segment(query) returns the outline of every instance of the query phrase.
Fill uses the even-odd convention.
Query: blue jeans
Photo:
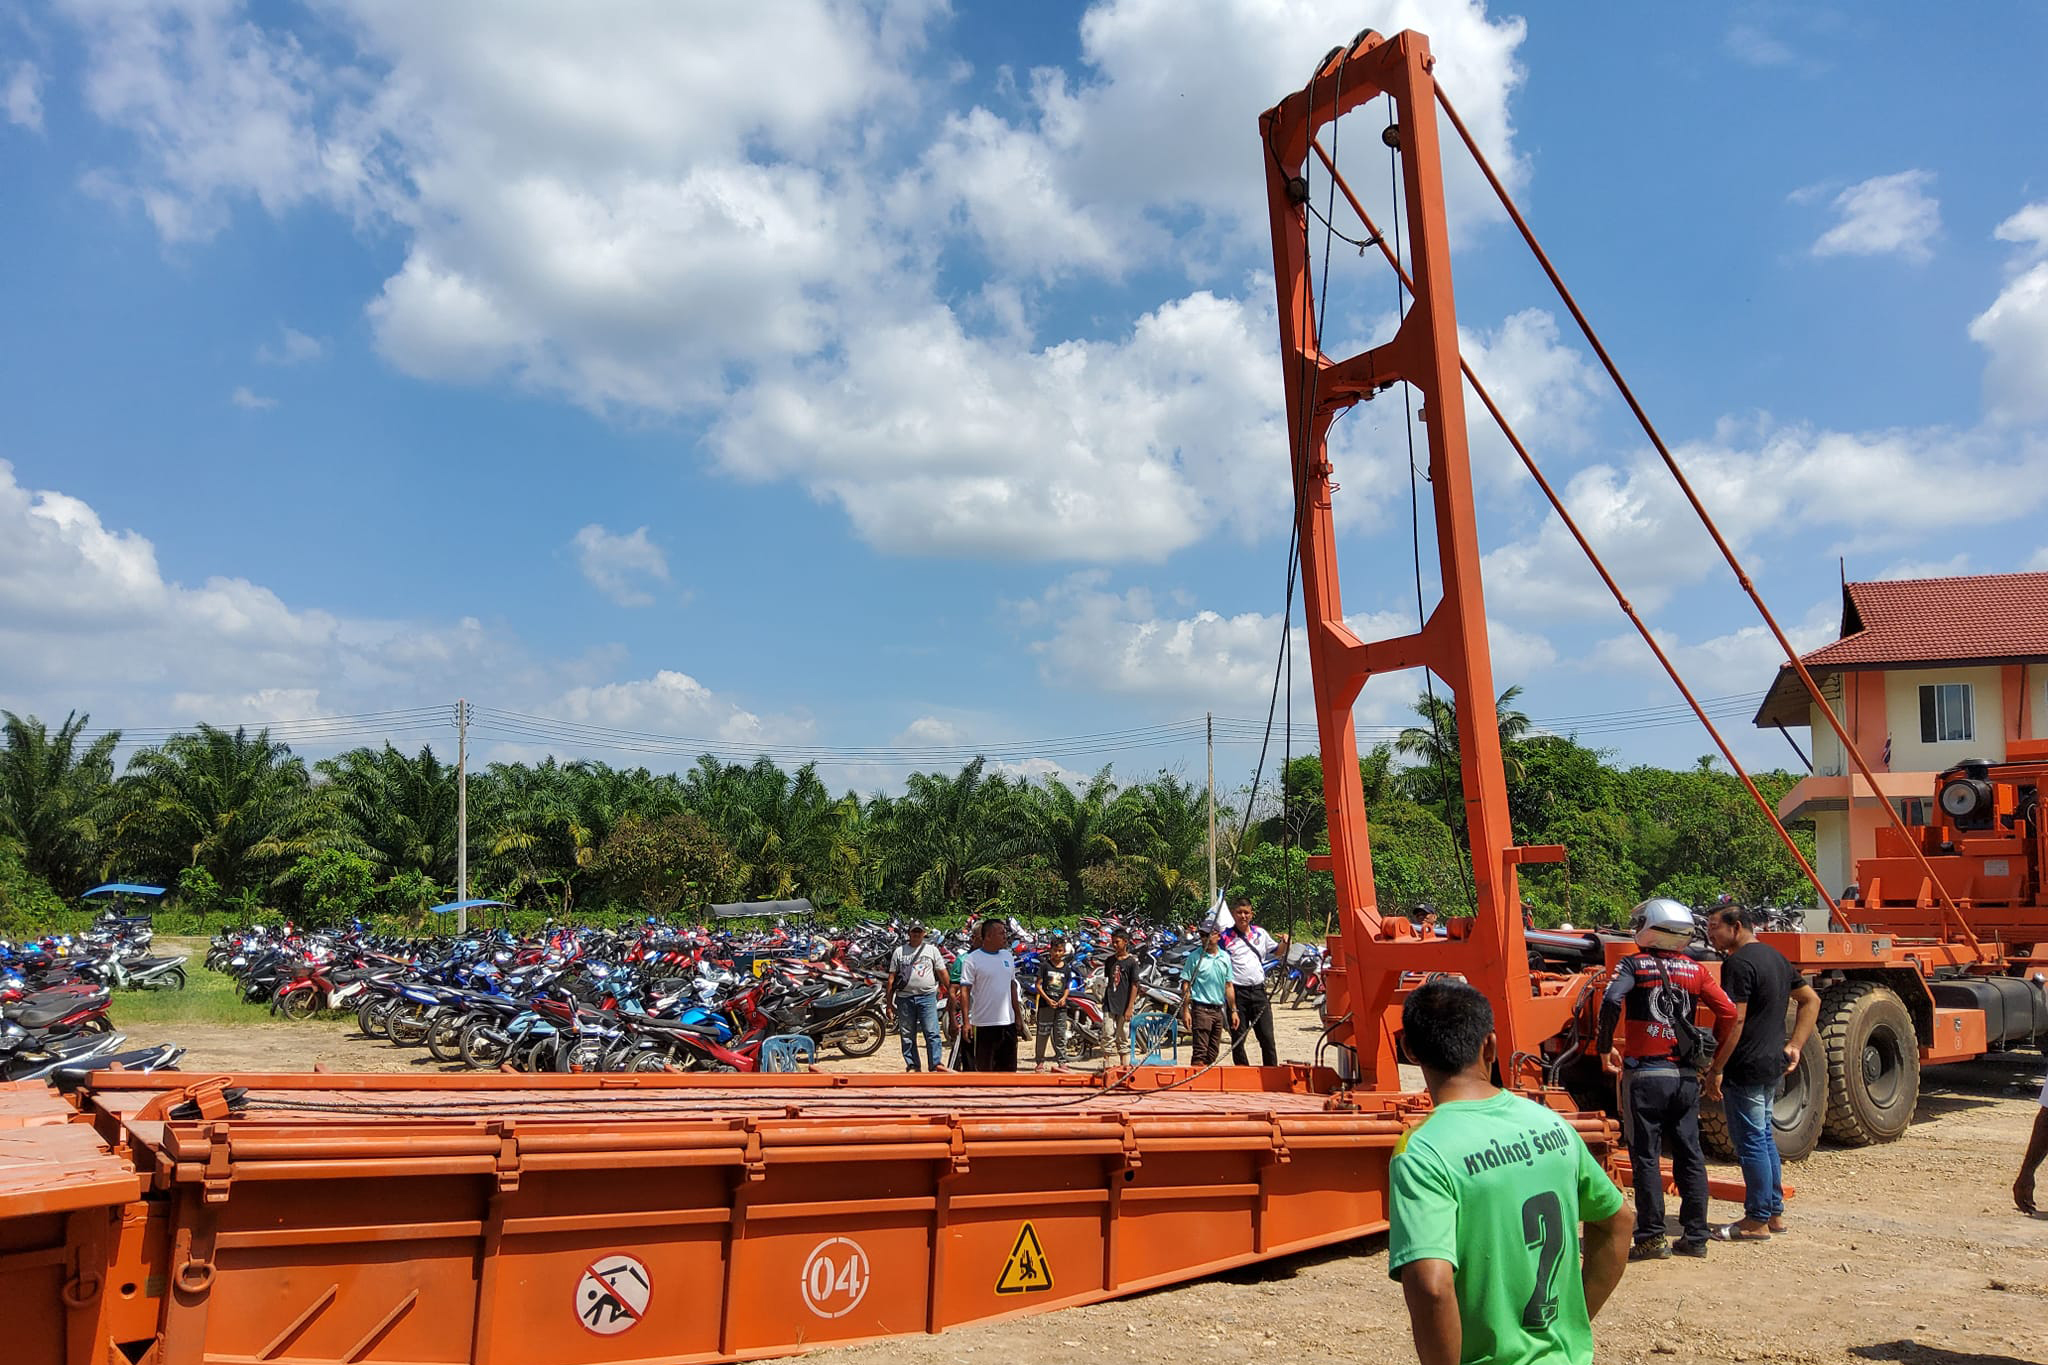
[[[920,1071],[917,1043],[920,1032],[925,1040],[930,1069],[937,1070],[944,1063],[937,995],[933,994],[897,996],[895,1002],[898,1028],[901,1038],[906,1070],[912,1072]]]
[[[1773,1113],[1776,1085],[1752,1086],[1724,1085],[1724,1113],[1746,1186],[1745,1217],[1756,1222],[1782,1216],[1784,1209],[1780,1155],[1775,1142]]]

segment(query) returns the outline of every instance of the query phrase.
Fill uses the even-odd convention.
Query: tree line
[[[1174,924],[1199,913],[1207,894],[1207,792],[1173,771],[1124,784],[1107,768],[1085,780],[1015,778],[977,758],[953,772],[912,773],[898,793],[832,793],[811,764],[789,770],[764,757],[746,765],[705,755],[681,773],[585,761],[493,764],[468,774],[470,895],[507,901],[529,919],[550,915],[602,922],[635,915],[694,915],[711,903],[803,897],[843,917],[913,915],[942,920],[986,911],[1039,920],[1091,913]],[[411,928],[454,895],[458,848],[456,771],[431,749],[359,748],[311,763],[266,733],[201,726],[135,752],[117,775],[118,732],[87,737],[88,716],[74,713],[57,726],[0,710],[0,931],[58,923],[81,890],[104,880],[139,880],[175,888],[175,910],[206,925],[276,916],[314,923],[382,915]],[[1516,840],[1567,845],[1566,864],[1523,871],[1524,896],[1540,923],[1617,923],[1644,894],[1702,900],[1726,891],[1749,903],[1805,899],[1796,870],[1733,777],[1702,760],[1693,771],[1614,767],[1608,755],[1564,737],[1532,734],[1509,689],[1498,709]],[[1444,700],[1418,698],[1417,724],[1360,759],[1382,909],[1428,904],[1452,916],[1472,903],[1457,779],[1455,718]],[[1272,920],[1318,933],[1335,906],[1332,880],[1307,860],[1328,849],[1319,757],[1288,758],[1259,787],[1217,796],[1218,875],[1262,900]],[[1772,800],[1793,781],[1780,771],[1757,779]]]

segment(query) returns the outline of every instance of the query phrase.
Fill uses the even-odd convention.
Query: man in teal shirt
[[[1389,1274],[1402,1284],[1420,1365],[1591,1365],[1594,1355],[1591,1321],[1622,1278],[1630,1243],[1630,1222],[1623,1195],[1571,1126],[1547,1107],[1500,1089],[1491,1082],[1497,1051],[1492,1010],[1484,995],[1466,983],[1440,977],[1414,989],[1403,1005],[1402,1021],[1405,1050],[1420,1067],[1435,1107],[1429,1118],[1402,1138],[1391,1164]]]
[[[1183,1023],[1190,1032],[1193,1066],[1211,1066],[1218,1058],[1226,1025],[1234,1029],[1239,1025],[1230,957],[1219,946],[1220,930],[1212,921],[1201,929],[1200,949],[1187,955],[1182,965]]]

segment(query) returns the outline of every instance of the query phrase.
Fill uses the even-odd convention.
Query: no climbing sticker
[[[591,1260],[586,1266],[575,1290],[575,1307],[579,1321],[586,1330],[599,1335],[615,1335],[626,1331],[640,1322],[651,1299],[651,1278],[645,1265],[633,1257],[620,1254],[608,1254]]]
[[[1054,1286],[1052,1272],[1032,1223],[1027,1221],[1023,1224],[995,1285],[995,1292],[1000,1295],[1050,1291]]]

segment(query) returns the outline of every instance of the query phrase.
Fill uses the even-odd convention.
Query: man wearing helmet
[[[1715,1039],[1732,1047],[1736,1011],[1718,983],[1685,952],[1694,934],[1691,909],[1671,899],[1657,898],[1641,902],[1630,915],[1635,941],[1643,951],[1621,959],[1602,1001],[1598,1046],[1618,1072],[1636,1200],[1635,1244],[1630,1259],[1664,1259],[1673,1252],[1704,1257],[1710,1235],[1708,1181],[1698,1124],[1700,1085],[1697,1069],[1708,1059],[1694,1054],[1695,1014],[1703,1000],[1713,1014]],[[1680,1193],[1682,1236],[1674,1248],[1666,1239],[1665,1206],[1660,1159],[1665,1140],[1670,1141],[1674,1180]],[[1615,1028],[1624,1016],[1629,1020],[1624,1044],[1614,1047]]]

